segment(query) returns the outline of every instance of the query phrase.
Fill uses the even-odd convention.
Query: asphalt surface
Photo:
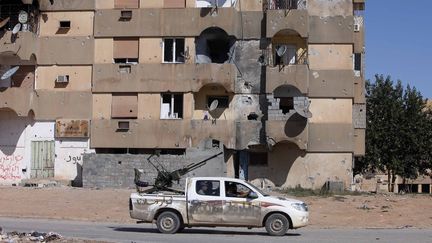
[[[64,237],[117,242],[180,242],[189,243],[193,242],[197,243],[204,242],[246,242],[250,243],[275,242],[372,242],[407,242],[411,243],[420,242],[432,242],[432,229],[415,229],[411,228],[399,229],[320,229],[304,228],[296,230],[290,230],[284,237],[272,237],[267,235],[264,228],[250,230],[243,228],[196,228],[186,229],[180,233],[172,235],[159,234],[154,224],[135,224],[131,225],[125,224],[81,222],[77,221],[68,221],[37,219],[26,219],[0,218],[0,227],[3,227],[3,231],[9,232],[13,231],[24,232],[29,232],[33,231],[42,232],[55,232],[60,234]]]

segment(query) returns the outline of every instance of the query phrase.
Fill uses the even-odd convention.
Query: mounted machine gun
[[[190,172],[206,164],[206,162],[224,153],[222,152],[214,155],[208,158],[196,163],[192,163],[174,171],[171,172],[167,171],[160,163],[158,167],[150,160],[155,154],[150,155],[147,160],[157,171],[157,175],[153,184],[151,184],[145,181],[141,181],[141,176],[143,172],[135,168],[135,177],[134,182],[136,186],[138,192],[143,193],[152,193],[156,191],[169,191],[177,193],[181,193],[183,192],[172,188],[173,182],[176,181],[178,182],[181,178],[181,177]],[[142,190],[142,187],[153,186],[149,189]]]

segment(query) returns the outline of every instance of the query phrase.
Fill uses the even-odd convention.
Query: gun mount
[[[206,162],[224,153],[222,152],[214,155],[199,162],[189,164],[181,168],[171,172],[167,171],[162,165],[156,166],[151,160],[154,154],[150,155],[147,160],[157,171],[157,175],[153,184],[151,184],[145,181],[141,181],[141,176],[143,172],[135,168],[135,177],[134,181],[138,192],[143,193],[152,193],[156,191],[169,191],[179,193],[183,192],[172,188],[171,188],[174,181],[180,181],[181,177],[190,172],[206,164]],[[147,187],[149,186],[153,186],[149,189],[142,190],[142,187]]]

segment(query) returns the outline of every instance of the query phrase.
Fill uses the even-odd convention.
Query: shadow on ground
[[[178,234],[202,234],[209,235],[207,234],[226,235],[259,235],[267,236],[269,235],[265,232],[253,232],[237,231],[233,230],[233,231],[222,230],[212,229],[203,229],[195,228],[193,229],[189,228],[185,228],[185,229],[177,233]],[[154,228],[136,227],[108,227],[115,231],[124,232],[145,233],[154,233],[161,234],[158,230]],[[287,233],[286,236],[301,236],[301,234],[297,233]]]

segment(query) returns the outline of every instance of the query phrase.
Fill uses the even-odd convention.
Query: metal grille
[[[55,146],[54,141],[32,141],[31,146],[31,178],[38,178],[36,179],[45,178],[49,178],[54,177],[54,172],[55,150]]]

